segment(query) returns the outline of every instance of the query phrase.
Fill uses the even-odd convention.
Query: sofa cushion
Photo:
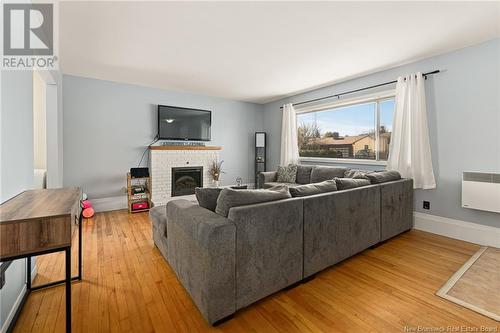
[[[311,178],[310,182],[312,183],[316,183],[321,182],[327,180],[331,180],[337,177],[339,178],[344,177],[344,173],[348,170],[348,168],[342,167],[320,166],[314,166],[311,173]]]
[[[399,172],[394,170],[393,170],[388,171],[375,172],[371,173],[365,175],[370,179],[371,184],[378,184],[401,179],[401,176]]]
[[[335,180],[328,180],[319,183],[315,183],[300,185],[294,187],[290,187],[289,190],[292,197],[302,197],[321,193],[332,192],[337,190],[337,188]]]
[[[314,166],[304,165],[297,165],[296,183],[301,184],[307,184],[311,183],[311,174],[313,167]]]
[[[224,188],[221,192],[217,200],[217,204],[215,212],[220,215],[227,217],[229,213],[230,208],[240,206],[272,201],[289,198],[291,197],[287,186],[283,185],[277,186],[268,189],[246,190],[236,190],[228,188]]]
[[[297,169],[297,165],[293,164],[289,164],[288,166],[279,166],[277,170],[277,182],[282,183],[295,183],[296,181]]]
[[[222,190],[222,188],[202,188],[198,187],[196,188],[195,189],[195,194],[198,201],[199,206],[210,210],[214,212],[216,208],[217,202],[219,195]]]
[[[370,185],[370,181],[366,179],[343,178],[342,178],[335,178],[336,185],[338,190],[344,190],[358,187]]]
[[[366,175],[369,172],[358,170],[347,170],[344,174],[343,178],[362,179],[370,180],[369,179]]]
[[[284,185],[289,187],[289,188],[293,187],[300,186],[300,184],[294,183],[286,183],[270,182],[266,182],[268,183],[264,183],[263,186],[264,189],[269,189],[273,187]]]

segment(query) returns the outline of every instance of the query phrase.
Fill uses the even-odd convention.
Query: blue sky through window
[[[395,104],[395,100],[389,100],[381,102],[380,103],[380,125],[385,127],[388,132],[392,132],[393,112],[394,112]]]
[[[323,111],[298,115],[298,125],[305,123],[312,123],[316,122],[320,130],[322,135],[326,132],[339,132],[339,136],[352,136],[366,133],[373,132],[375,128],[375,113],[376,103],[366,103]],[[388,100],[380,102],[380,124],[385,127],[387,131],[392,131],[392,121],[394,105],[394,100]]]

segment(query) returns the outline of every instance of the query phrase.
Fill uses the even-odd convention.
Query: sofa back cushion
[[[348,170],[348,168],[342,167],[320,166],[314,166],[311,172],[311,183],[315,183],[320,182],[327,180],[331,180],[337,177],[339,178],[344,177],[344,173]]]
[[[219,195],[222,190],[222,188],[202,188],[198,187],[196,188],[195,189],[195,194],[199,204],[202,207],[210,210],[214,212],[216,208],[217,202]]]
[[[370,181],[366,179],[350,178],[335,178],[336,185],[338,190],[344,190],[358,187],[370,185]]]
[[[308,165],[297,165],[296,183],[301,184],[309,184],[311,181],[311,174],[313,167],[314,166]]]
[[[369,180],[369,178],[365,175],[370,172],[359,170],[347,170],[344,174],[344,178],[360,179],[364,179]]]
[[[236,190],[228,188],[224,188],[220,193],[217,202],[215,212],[220,215],[227,217],[229,213],[230,208],[235,207],[259,203],[272,201],[289,198],[291,197],[289,190],[287,186],[276,186],[269,189],[245,190]]]
[[[321,193],[332,192],[337,190],[337,188],[335,180],[329,180],[318,183],[315,183],[300,185],[294,187],[290,187],[289,190],[292,197],[301,197],[308,196]]]
[[[277,182],[284,183],[295,183],[296,181],[297,169],[297,165],[293,164],[289,164],[288,166],[279,166],[277,170]]]
[[[401,179],[401,176],[399,172],[394,170],[389,170],[391,171],[387,171],[373,172],[365,175],[369,178],[371,184],[378,184]]]

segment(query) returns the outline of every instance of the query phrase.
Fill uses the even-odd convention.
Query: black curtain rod
[[[291,104],[294,106],[296,106],[304,104],[318,101],[331,98],[337,97],[337,98],[342,96],[345,95],[354,93],[379,87],[392,84],[397,83],[397,80],[387,82],[383,83],[362,88],[357,89],[341,93],[318,98]],[[429,72],[421,74],[426,78],[429,75],[440,73],[440,70],[436,70]],[[281,110],[284,107],[280,107]]]

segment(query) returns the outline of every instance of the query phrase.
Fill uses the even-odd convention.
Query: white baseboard
[[[127,198],[124,194],[123,196],[119,196],[103,198],[95,199],[89,199],[92,203],[95,212],[99,212],[110,211],[114,210],[127,209]]]
[[[27,290],[26,283],[21,290],[21,291],[13,305],[2,326],[0,330],[1,333],[6,333],[8,328],[10,325],[18,308],[21,304],[23,298]],[[37,270],[37,266],[36,263],[32,270],[31,275],[31,280],[33,283],[35,276],[36,278]]]
[[[24,296],[27,291],[26,285],[24,285],[21,291],[21,292],[14,303],[1,329],[1,333],[6,333],[9,326],[12,321],[16,311],[21,304],[22,300]]]
[[[417,212],[414,212],[414,228],[420,230],[473,243],[485,246],[491,246],[500,248],[500,228],[492,227],[469,222]]]

